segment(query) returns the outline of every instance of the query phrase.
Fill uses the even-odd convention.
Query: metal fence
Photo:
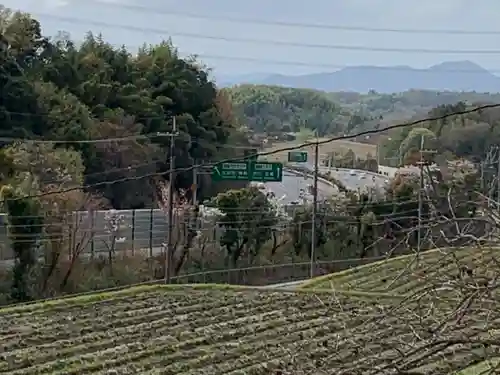
[[[173,282],[183,284],[210,283],[224,283],[236,285],[243,285],[262,286],[273,284],[303,281],[310,279],[311,262],[294,262],[296,263],[274,264],[253,266],[230,269],[220,269],[193,273],[183,274],[173,277]],[[322,260],[314,262],[314,277],[333,273],[387,259],[387,256],[372,257],[351,259]]]
[[[168,225],[166,213],[160,209],[140,209],[136,210],[102,210],[90,212],[82,211],[73,213],[71,226],[74,233],[75,242],[84,248],[81,253],[94,256],[108,252],[114,241],[116,252],[123,252],[148,251],[150,256],[158,255],[164,251],[163,247],[166,240]],[[0,214],[0,260],[10,260],[14,258],[7,232],[7,222],[5,214]],[[222,231],[214,217],[204,217],[198,221],[198,229],[202,231],[204,235],[209,236],[211,241],[217,242]],[[109,230],[109,220],[105,217],[112,212],[120,217],[120,229],[114,233]],[[185,222],[186,216],[180,215],[174,215],[174,225]],[[299,205],[284,207],[288,215],[292,216]],[[49,239],[42,238],[42,244]]]
[[[165,241],[168,227],[165,212],[159,209],[145,209],[141,210],[115,210],[115,214],[120,216],[120,228],[116,233],[109,232],[106,216],[111,211],[103,210],[91,212],[74,212],[72,226],[76,241],[84,247],[83,254],[97,254],[107,252],[115,239],[115,251],[124,251],[149,250],[152,255],[161,252],[162,245]],[[0,215],[0,260],[7,260],[12,259],[13,255],[7,233],[6,215]]]

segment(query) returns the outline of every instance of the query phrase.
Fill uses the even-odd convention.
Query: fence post
[[[131,232],[132,252],[132,256],[136,255],[135,254],[135,233],[136,215],[136,211],[134,208],[132,211],[132,215]]]
[[[198,241],[198,248],[201,248],[201,269],[203,281],[204,285],[206,283],[205,264],[205,245],[202,245],[201,242],[201,236],[199,236]]]
[[[150,220],[149,231],[149,255],[152,259],[153,255],[153,225],[154,211],[152,207],[150,211],[150,215],[149,222]]]
[[[95,219],[96,211],[93,210],[88,213],[90,213],[90,217],[91,235],[91,258],[92,260],[95,259],[95,243],[94,239],[95,235]]]

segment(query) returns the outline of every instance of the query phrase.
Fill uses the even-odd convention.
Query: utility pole
[[[498,169],[498,161],[499,157],[496,146],[492,146],[488,151],[485,158],[481,164],[481,185],[484,190],[484,194],[488,196],[488,207],[491,207],[493,200],[493,194],[497,181],[497,177],[492,177]]]
[[[196,160],[195,158],[192,172],[193,172],[192,181],[193,179],[192,188],[192,202],[193,206],[196,206],[197,202],[197,195],[198,183],[197,179],[198,175],[198,169],[196,164]]]
[[[175,169],[175,138],[177,135],[177,130],[176,119],[174,115],[173,119],[172,132],[168,135],[170,136],[169,165],[169,169],[168,204],[168,213],[167,250],[165,258],[165,284],[169,284],[171,282],[173,257],[173,241],[172,237],[173,233],[173,216],[174,209],[173,204]]]
[[[376,145],[376,155],[377,167],[381,165],[380,162],[380,146],[379,142],[381,141],[378,141]]]
[[[494,193],[495,183],[498,183],[498,176],[494,176],[491,180],[489,188],[489,195],[490,199],[489,203],[494,202]],[[494,147],[491,156],[490,161],[492,165],[490,165],[490,166],[493,171],[495,170],[495,166],[494,164],[497,160],[498,156],[497,155],[497,151],[496,147]],[[493,203],[492,206],[494,206]]]
[[[313,205],[312,210],[311,231],[310,272],[310,278],[314,278],[315,258],[316,236],[316,222],[318,199],[318,180],[319,158],[319,144],[318,139],[316,139],[315,150],[314,170],[313,179]]]
[[[424,187],[424,176],[423,171],[424,161],[423,157],[424,141],[424,137],[422,134],[420,145],[420,159],[419,163],[420,179],[418,195],[418,229],[417,236],[418,234],[417,245],[417,256],[419,256],[421,248],[421,238],[422,216],[423,202],[422,195]]]
[[[496,199],[497,209],[498,214],[500,214],[500,150],[496,153],[497,159],[497,177],[496,175],[497,181],[497,195]]]
[[[424,154],[427,153],[432,154],[438,152],[434,150],[424,150],[424,142],[425,140],[424,135],[421,135],[420,150],[420,159],[418,163],[419,167],[419,171],[420,177],[419,175],[420,183],[419,181],[418,202],[418,216],[417,249],[417,258],[419,255],[421,250],[422,222],[423,200],[423,194],[425,186],[424,182],[424,166],[426,163],[424,159]],[[428,176],[431,178],[433,176]]]
[[[481,161],[479,165],[480,169],[480,185],[481,193],[484,193],[485,185],[485,173],[484,175],[485,167],[485,161]]]

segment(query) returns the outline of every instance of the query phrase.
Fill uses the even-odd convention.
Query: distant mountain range
[[[260,73],[229,77],[220,77],[217,81],[219,85],[225,87],[243,83],[274,85],[289,87],[314,89],[331,92],[350,91],[363,93],[373,90],[382,93],[388,93],[401,92],[413,89],[451,91],[500,92],[500,78],[475,63],[468,61],[455,61],[453,62],[446,62],[423,69],[418,69],[407,66],[380,67],[374,66],[354,66],[328,73],[318,73],[294,76],[288,75]]]

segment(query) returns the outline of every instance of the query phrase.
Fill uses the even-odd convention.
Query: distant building
[[[420,174],[420,168],[416,166],[407,166],[403,167],[397,169],[399,170],[395,174],[403,177],[409,176],[407,177],[414,176],[419,176]]]
[[[395,177],[398,170],[398,168],[397,168],[386,166],[379,165],[378,168],[378,173],[383,175],[391,179]]]

